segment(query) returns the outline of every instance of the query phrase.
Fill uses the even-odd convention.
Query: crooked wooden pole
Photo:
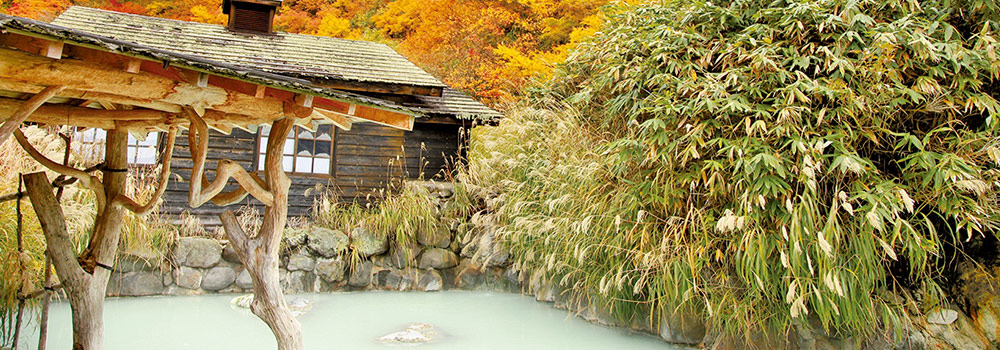
[[[0,127],[0,145],[2,145],[13,132],[18,129],[23,122],[36,110],[47,101],[63,90],[64,86],[49,86],[44,89],[19,106],[4,122]]]
[[[67,293],[72,313],[74,338],[73,350],[99,350],[103,348],[103,303],[109,278],[111,273],[109,264],[117,253],[124,209],[112,201],[106,201],[99,210],[94,231],[87,247],[78,259],[74,253],[74,245],[69,238],[62,210],[53,194],[51,185],[43,172],[25,175],[26,189],[44,233],[47,245],[46,250]],[[103,180],[100,184],[104,192],[112,199],[123,194],[127,172],[126,149],[127,133],[113,130],[107,134]]]
[[[249,273],[254,285],[254,298],[250,309],[269,326],[275,336],[279,350],[301,350],[303,346],[300,325],[289,310],[280,285],[279,274],[279,252],[283,229],[287,219],[287,197],[290,180],[283,171],[282,158],[283,137],[271,137],[268,141],[265,158],[265,178],[266,186],[273,199],[271,205],[266,206],[261,227],[255,236],[249,236],[240,226],[232,211],[226,211],[219,217],[237,254]],[[294,118],[289,117],[274,122],[271,131],[272,135],[287,135],[294,125]]]

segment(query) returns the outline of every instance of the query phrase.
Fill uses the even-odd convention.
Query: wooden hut
[[[103,345],[103,299],[117,251],[125,211],[146,216],[163,197],[172,207],[214,208],[230,242],[251,277],[255,296],[250,309],[272,329],[280,350],[302,349],[301,327],[289,311],[279,284],[278,259],[282,231],[290,207],[305,210],[302,188],[324,181],[341,187],[342,199],[358,198],[363,191],[412,175],[407,169],[420,167],[408,162],[407,145],[424,144],[419,148],[444,159],[459,153],[461,138],[454,132],[473,120],[498,117],[497,113],[448,88],[382,44],[275,33],[269,22],[281,1],[267,0],[231,0],[224,2],[231,16],[228,27],[164,20],[74,7],[52,24],[0,14],[0,144],[12,136],[31,157],[59,176],[52,181],[44,171],[24,175],[25,187],[46,239],[46,256],[50,258],[73,311],[74,349],[101,349]],[[103,134],[107,136],[101,162],[81,170],[45,157],[19,129],[25,122],[83,128],[79,140],[94,142]],[[82,252],[68,238],[64,215],[52,188],[75,182],[96,195],[97,211],[94,228]],[[162,164],[154,196],[143,205],[124,193],[129,162],[147,161],[159,158]],[[262,223],[255,234],[244,232],[232,211],[213,207],[251,202],[264,206]],[[184,185],[176,186],[171,171],[182,178]],[[187,129],[188,137],[177,137],[178,129]],[[400,163],[395,171],[390,160]],[[323,174],[309,174],[318,168]]]
[[[402,179],[441,179],[447,176],[464,148],[463,132],[474,123],[501,117],[498,113],[459,91],[451,89],[384,44],[362,41],[274,32],[270,22],[281,1],[227,1],[223,10],[231,16],[227,26],[163,19],[75,6],[70,8],[52,22],[56,25],[156,49],[229,64],[238,69],[254,69],[305,81],[313,87],[346,93],[405,109],[418,116],[410,122],[401,123],[373,118],[356,118],[357,110],[348,110],[339,126],[316,124],[298,126],[287,137],[283,168],[293,180],[289,195],[289,216],[308,215],[317,195],[335,194],[344,202],[368,202]],[[210,160],[228,158],[240,162],[249,171],[263,171],[263,146],[271,136],[267,128],[242,130],[213,129],[208,156]],[[191,165],[189,154],[182,151],[175,155],[174,171],[182,180],[168,186],[160,212],[175,217],[186,211],[201,217],[204,224],[214,224],[223,208],[209,204],[194,209],[187,205],[186,189]],[[150,164],[157,159],[153,153],[164,148],[162,133],[151,133],[145,141],[131,140],[132,164]],[[186,149],[186,137],[177,137],[179,149]],[[247,199],[246,204],[260,205],[255,200]],[[208,84],[222,82],[209,79]]]

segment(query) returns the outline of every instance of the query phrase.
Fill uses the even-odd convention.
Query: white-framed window
[[[294,173],[330,175],[332,171],[333,153],[333,130],[331,125],[320,125],[315,132],[297,126],[292,129],[285,139],[282,162],[284,171]],[[264,170],[266,147],[270,134],[270,127],[262,126],[258,143],[258,170]]]
[[[127,144],[127,160],[128,164],[141,165],[149,165],[156,164],[156,155],[159,132],[149,132],[144,141],[140,140],[129,134]],[[74,132],[73,143],[75,150],[87,157],[92,157],[95,159],[103,159],[105,149],[106,131],[102,129],[90,128],[82,131],[78,129]]]

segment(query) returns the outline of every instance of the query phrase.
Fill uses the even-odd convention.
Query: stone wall
[[[373,232],[360,226],[348,232],[317,227],[287,229],[282,244],[280,275],[283,290],[288,293],[370,290],[402,290],[435,291],[447,289],[492,289],[517,290],[516,275],[510,267],[508,254],[493,242],[492,235],[472,234],[473,226],[452,221],[441,224],[436,232],[418,232],[408,245],[390,241],[385,233]],[[121,257],[115,267],[108,290],[108,296],[188,295],[208,293],[252,293],[251,279],[227,241],[198,237],[181,237],[165,263],[152,263],[136,257]],[[426,188],[436,206],[444,206],[453,196],[454,188],[451,184],[428,182],[417,185]],[[476,237],[475,243],[467,237]]]

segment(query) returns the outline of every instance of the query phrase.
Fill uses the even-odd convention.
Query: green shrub
[[[935,280],[945,247],[995,240],[1000,218],[1000,140],[997,136],[1000,10],[994,1],[828,1],[773,1],[667,2],[611,11],[609,24],[564,63],[549,86],[533,91],[529,101],[493,130],[475,130],[467,181],[497,189],[502,235],[522,268],[561,276],[575,294],[596,293],[618,311],[651,303],[658,312],[678,309],[705,317],[714,331],[746,335],[757,330],[782,331],[813,318],[836,333],[870,335],[881,327],[891,330],[908,311],[892,294],[914,292],[928,309],[944,296]]]

